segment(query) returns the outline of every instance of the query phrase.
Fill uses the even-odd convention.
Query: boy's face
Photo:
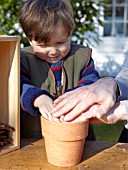
[[[47,62],[53,64],[51,63],[56,63],[63,58],[69,53],[70,47],[70,36],[67,36],[67,34],[63,26],[61,25],[60,25],[56,27],[56,30],[54,34],[51,38],[51,39],[46,46],[45,44],[44,46],[43,42],[40,42],[40,43],[33,40],[30,42],[33,48],[35,54],[41,59],[47,61]]]

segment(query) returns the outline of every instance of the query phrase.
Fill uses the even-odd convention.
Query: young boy
[[[67,91],[70,91],[85,85],[91,84],[99,79],[99,75],[95,70],[93,61],[91,57],[91,49],[85,47],[81,45],[73,44],[72,45],[70,40],[72,32],[74,28],[74,24],[73,13],[69,0],[26,0],[23,4],[20,10],[19,16],[19,20],[24,31],[32,46],[24,48],[21,52],[21,106],[23,110],[32,115],[38,115],[35,117],[29,119],[29,123],[24,124],[23,127],[27,126],[28,132],[33,134],[32,129],[35,125],[35,132],[37,131],[38,121],[36,123],[36,117],[39,121],[39,116],[40,114],[47,119],[54,121],[61,121],[61,118],[53,118],[50,111],[53,107],[53,101],[59,96]]]

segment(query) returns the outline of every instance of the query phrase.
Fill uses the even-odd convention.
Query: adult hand
[[[128,120],[128,115],[127,110],[124,104],[123,105],[123,101],[115,103],[115,105],[104,115],[99,119],[97,117],[97,112],[100,106],[101,105],[98,105],[96,104],[91,107],[88,111],[81,114],[80,116],[73,120],[73,122],[76,122],[89,120],[91,122],[89,123],[95,124],[103,122],[107,124],[114,124],[119,121],[124,120]]]
[[[116,95],[117,85],[114,79],[112,78],[103,78],[90,85],[80,87],[72,91],[68,92],[67,92],[56,99],[53,104],[54,108],[51,111],[53,117],[60,117],[62,114],[64,117],[64,121],[71,121],[85,112],[88,111],[89,108],[95,104],[99,104],[98,105],[97,117],[100,118],[108,112],[110,108],[111,108],[114,106],[116,99]]]
[[[107,124],[114,124],[119,121],[124,120],[128,120],[128,115],[127,110],[124,104],[123,105],[123,101],[119,101],[121,102],[114,103],[116,104],[104,115],[98,120],[96,117],[92,119],[90,119],[90,123],[97,123],[98,121],[103,122]],[[89,114],[87,113],[85,117],[87,118],[88,120],[89,118],[89,116],[88,117],[88,119],[87,116],[88,115],[91,115],[94,113]]]

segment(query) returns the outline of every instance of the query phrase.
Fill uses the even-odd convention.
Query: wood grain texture
[[[115,170],[113,169],[119,170],[128,169],[128,144],[118,143],[102,142],[98,142],[86,141],[85,146],[81,163],[76,166],[65,168],[58,167],[51,165],[47,162],[46,152],[45,151],[44,141],[45,140],[41,139],[37,141],[30,139],[23,139],[21,142],[21,149],[5,154],[1,156],[0,157],[0,170],[52,170],[84,170],[88,169],[95,170]],[[63,157],[63,152],[62,155]]]

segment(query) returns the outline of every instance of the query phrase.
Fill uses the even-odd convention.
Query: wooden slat
[[[21,38],[18,36],[12,36],[4,35],[0,35],[0,41],[7,41],[5,42],[9,41],[13,42],[11,41],[16,41]]]

